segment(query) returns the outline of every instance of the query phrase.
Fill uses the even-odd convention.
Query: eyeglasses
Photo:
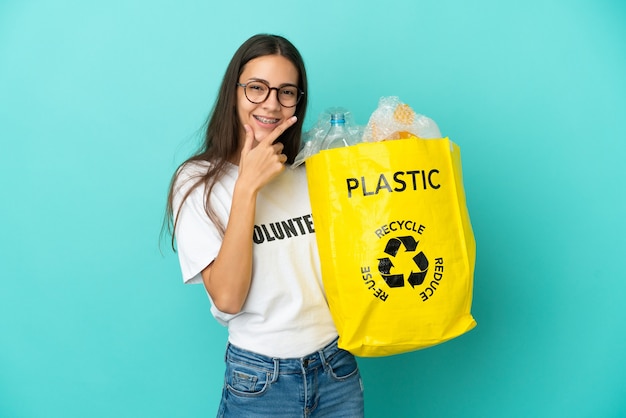
[[[269,97],[271,90],[276,90],[278,102],[284,107],[289,108],[296,106],[300,100],[304,93],[298,86],[291,84],[284,84],[278,87],[270,87],[265,81],[255,80],[245,84],[237,83],[237,86],[244,88],[244,93],[246,97],[251,103],[258,104],[263,103]]]

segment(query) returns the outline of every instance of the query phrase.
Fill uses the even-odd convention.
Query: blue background
[[[310,80],[310,111],[304,127],[311,127],[320,112],[333,105],[349,108],[359,124],[365,124],[381,96],[397,95],[417,111],[429,116],[461,147],[468,204],[478,245],[473,312],[479,326],[460,338],[426,350],[391,357],[361,360],[368,417],[626,417],[626,276],[624,272],[626,209],[624,158],[626,154],[626,3],[615,0],[529,0],[524,2],[437,0],[219,2],[199,1],[152,1],[4,0],[0,2],[0,164],[2,236],[0,242],[0,417],[185,417],[214,416],[221,388],[226,330],[213,321],[202,287],[183,286],[175,254],[158,243],[168,181],[175,167],[194,149],[227,63],[238,44],[257,32],[281,33],[293,41],[306,59]]]

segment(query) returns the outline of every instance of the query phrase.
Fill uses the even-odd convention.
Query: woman
[[[211,300],[211,311],[217,320],[228,327],[229,337],[226,352],[226,375],[218,416],[267,417],[363,416],[363,399],[360,375],[353,355],[337,347],[337,333],[326,302],[321,276],[304,168],[285,170],[285,164],[292,164],[300,146],[300,137],[307,104],[307,78],[302,56],[287,39],[273,35],[256,35],[249,39],[237,50],[228,66],[213,110],[210,116],[202,149],[181,165],[173,179],[168,200],[168,216],[174,232],[184,283],[203,283]]]

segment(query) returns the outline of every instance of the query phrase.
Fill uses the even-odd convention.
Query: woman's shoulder
[[[197,188],[203,190],[206,185],[212,183],[217,186],[229,188],[233,186],[238,174],[238,168],[227,161],[221,168],[217,168],[215,163],[205,160],[190,160],[183,163],[178,169],[175,176],[175,189],[184,191]],[[215,167],[218,171],[212,171]]]
[[[211,165],[208,161],[202,160],[191,160],[183,163],[179,166],[175,174],[173,184],[173,189],[176,194],[184,193],[185,194],[190,190],[202,182],[202,178],[206,175]]]
[[[176,173],[176,177],[179,179],[187,179],[192,177],[196,177],[205,175],[208,171],[212,164],[205,160],[193,160],[184,162],[180,165]]]

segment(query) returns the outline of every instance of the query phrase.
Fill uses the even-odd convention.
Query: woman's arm
[[[281,124],[275,130],[253,146],[255,139],[250,126],[245,125],[246,135],[245,142],[240,155],[239,166],[239,175],[234,187],[232,203],[222,245],[214,261],[202,271],[203,282],[216,308],[224,313],[235,314],[240,311],[247,297],[252,278],[252,240],[256,207],[256,200],[258,191],[284,170],[287,157],[282,152],[284,146],[280,143],[274,143],[279,136],[296,121],[295,115]]]

